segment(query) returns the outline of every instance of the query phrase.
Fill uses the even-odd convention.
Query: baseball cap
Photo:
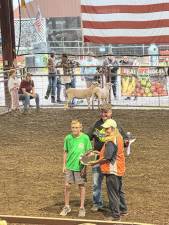
[[[117,124],[115,120],[111,119],[107,119],[103,125],[101,126],[104,128],[111,128],[109,127],[117,128]]]
[[[108,104],[103,104],[100,106],[100,110],[103,111],[107,111],[112,110],[112,105],[107,103]]]

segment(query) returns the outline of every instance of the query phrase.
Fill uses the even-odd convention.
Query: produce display
[[[122,85],[122,95],[125,96],[130,96],[147,97],[168,96],[167,85],[167,81],[165,77],[166,76],[161,76],[161,77],[145,75],[143,76],[123,76],[122,79],[121,83]]]

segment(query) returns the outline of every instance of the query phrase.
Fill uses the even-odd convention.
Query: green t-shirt
[[[76,137],[75,137],[71,134],[67,135],[64,140],[64,149],[67,154],[66,163],[66,168],[73,171],[82,171],[80,170],[84,167],[83,166],[80,162],[80,158],[83,154],[92,149],[92,146],[89,138],[87,134],[81,133],[80,136]]]

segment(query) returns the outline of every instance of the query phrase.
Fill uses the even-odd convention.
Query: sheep
[[[73,98],[82,99],[86,99],[88,104],[88,108],[90,109],[90,99],[91,99],[94,88],[95,88],[99,85],[98,84],[97,82],[92,82],[91,86],[88,88],[83,89],[71,88],[67,89],[66,92],[67,99],[66,101],[65,108],[68,108],[69,105],[73,99]]]
[[[104,88],[99,87],[95,87],[93,91],[92,98],[92,103],[94,99],[95,96],[98,100],[98,107],[100,107],[100,103],[102,100],[102,104],[104,103],[108,103],[110,94],[110,92],[112,85],[111,83],[106,83],[104,87]]]

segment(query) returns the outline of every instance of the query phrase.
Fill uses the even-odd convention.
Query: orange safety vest
[[[110,161],[106,161],[106,162],[101,164],[100,166],[101,170],[102,173],[107,174],[115,174],[117,176],[124,176],[125,170],[125,162],[124,149],[124,145],[122,136],[119,133],[118,136],[115,138],[112,137],[109,141],[110,141],[116,145],[117,145],[117,152],[115,160],[113,163],[113,165]],[[104,159],[105,145],[107,144],[105,143],[102,148],[101,150],[99,159]]]

